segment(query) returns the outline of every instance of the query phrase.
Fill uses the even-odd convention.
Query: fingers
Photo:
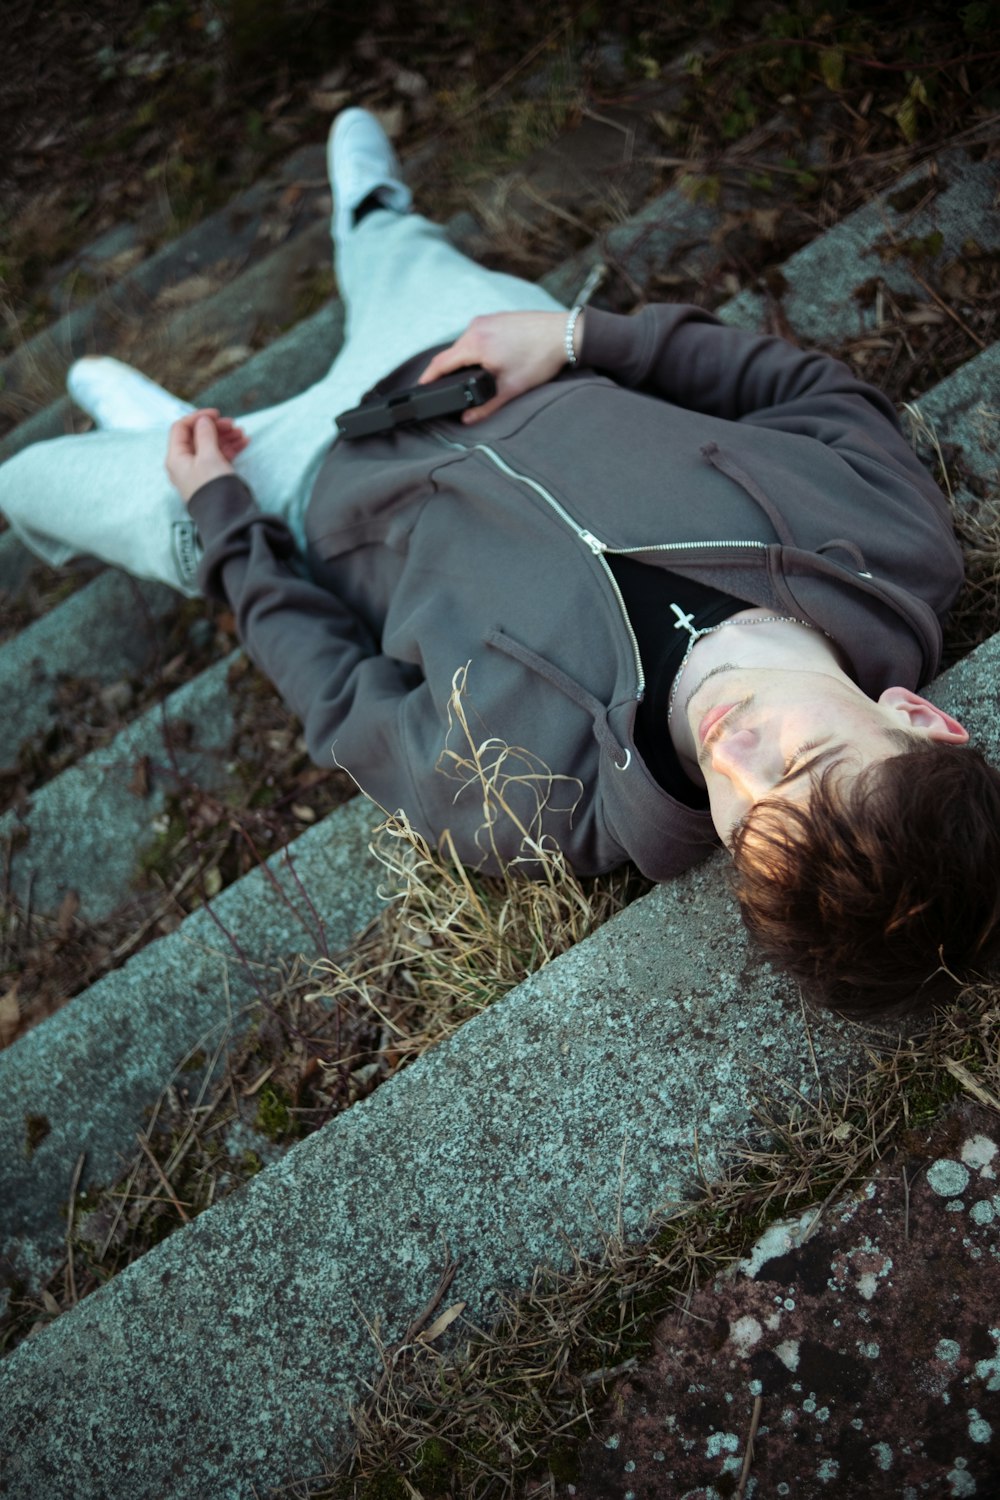
[[[191,456],[200,449],[224,451],[229,458],[243,451],[249,443],[249,436],[230,418],[220,416],[217,408],[204,408],[185,415],[171,426],[168,450]]]
[[[474,425],[490,416],[514,398],[519,392],[512,389],[504,391],[498,389],[497,394],[488,401],[479,406],[469,409],[462,413],[460,420],[465,425]]]
[[[451,346],[435,355],[419,378],[417,384],[423,385],[455,371],[482,362],[478,339],[474,335],[470,326]]]

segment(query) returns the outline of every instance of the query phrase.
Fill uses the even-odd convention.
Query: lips
[[[737,705],[733,702],[720,705],[708,711],[698,725],[698,737],[700,745],[704,745],[708,734],[717,723]]]

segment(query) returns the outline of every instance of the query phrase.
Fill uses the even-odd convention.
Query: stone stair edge
[[[637,944],[634,908],[525,983],[378,1092],[260,1174],[236,1199],[220,1204],[17,1351],[0,1371],[8,1422],[7,1458],[14,1476],[34,1470],[64,1413],[52,1374],[75,1386],[98,1360],[101,1390],[123,1411],[108,1429],[103,1414],[86,1435],[74,1420],[66,1493],[96,1494],[84,1472],[99,1473],[125,1420],[150,1461],[117,1495],[154,1494],[184,1426],[192,1460],[173,1495],[212,1493],[226,1471],[234,1496],[282,1479],[269,1427],[303,1454],[304,1431],[319,1420],[332,1443],[331,1411],[357,1397],[376,1362],[365,1321],[391,1343],[433,1289],[446,1253],[460,1262],[450,1298],[465,1301],[472,1321],[490,1316],[498,1288],[519,1283],[533,1264],[562,1260],[566,1244],[593,1246],[618,1217],[634,1235],[657,1203],[692,1193],[691,1145],[696,1128],[704,1170],[711,1175],[745,1110],[744,1079],[733,1077],[728,1060],[734,1034],[750,1051],[744,1063],[781,1063],[795,1082],[809,1088],[810,1047],[787,1023],[776,982],[766,978],[763,998],[749,1004],[743,990],[754,964],[743,943],[719,945],[725,893],[715,862],[638,903],[648,916]],[[252,1326],[258,1396],[248,1417],[254,1435],[232,1435],[233,1448],[223,1457],[218,1436],[233,1420],[225,1393],[191,1424],[192,1346],[203,1349],[207,1325],[213,1324],[211,1369],[228,1368],[244,1401],[247,1375],[246,1329]],[[160,1435],[147,1437],[141,1406],[125,1389],[152,1367],[173,1393]],[[811,1039],[821,1064],[847,1066],[856,1049],[841,1024],[823,1020]],[[30,1432],[24,1422],[26,1390],[36,1412],[57,1411]],[[651,953],[645,928],[652,921],[672,940]],[[709,1083],[699,1061],[721,1048],[724,1060]],[[684,1057],[687,1066],[675,1077],[669,1062]],[[720,1097],[704,1107],[715,1083]]]
[[[219,1031],[238,1036],[248,1006],[279,965],[293,963],[305,949],[317,957],[342,950],[376,915],[382,904],[378,878],[381,868],[368,848],[381,814],[362,796],[341,806],[183,920],[179,928],[141,950],[0,1053],[0,1199],[5,1205],[5,1243],[0,1246],[0,1262],[33,1279],[46,1280],[59,1253],[60,1201],[81,1150],[88,1156],[81,1185],[114,1181],[119,1157],[185,1054]],[[27,1117],[45,1118],[47,1134],[32,1150],[27,1146]]]
[[[78,894],[80,920],[98,924],[127,901],[142,848],[154,837],[153,820],[161,814],[169,794],[183,783],[195,783],[205,791],[220,793],[229,780],[222,761],[230,757],[234,722],[228,687],[228,673],[243,654],[238,650],[217,661],[124,726],[110,743],[87,754],[33,792],[27,808],[12,808],[0,815],[0,841],[12,839],[7,872],[9,894],[34,912],[55,912],[70,889]],[[166,747],[170,726],[184,721],[192,731]],[[140,761],[148,767],[141,793],[129,789]]]
[[[792,329],[801,339],[827,346],[874,325],[873,308],[860,306],[855,293],[875,276],[894,292],[925,293],[908,264],[907,245],[916,245],[928,271],[961,253],[970,239],[991,251],[1000,250],[1000,218],[993,210],[996,177],[995,163],[974,160],[965,149],[955,148],[906,174],[889,190],[838,222],[792,255],[780,268],[783,279],[782,309]],[[719,311],[724,320],[743,327],[758,326],[767,307],[763,294],[745,288]],[[942,184],[930,202],[913,208],[895,206],[892,200],[923,179]],[[933,235],[941,236],[934,250]]]

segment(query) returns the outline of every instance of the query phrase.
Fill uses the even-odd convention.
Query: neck
[[[811,628],[791,619],[774,619],[766,609],[751,608],[731,617],[720,629],[696,642],[677,680],[674,712],[668,727],[673,745],[688,776],[698,784],[704,783],[697,761],[696,726],[689,722],[688,704],[707,677],[754,670],[822,672],[840,679],[852,681],[844,669],[845,659],[837,646],[820,630]],[[746,629],[739,626],[758,620],[767,621]]]

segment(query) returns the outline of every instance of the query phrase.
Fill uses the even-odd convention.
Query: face
[[[809,798],[814,778],[833,765],[835,776],[851,777],[871,764],[901,752],[888,730],[908,730],[955,743],[965,742],[966,732],[953,719],[905,688],[889,688],[876,703],[840,672],[730,667],[717,670],[698,684],[688,701],[687,712],[709,798],[713,822],[723,842],[730,845],[734,829],[759,799],[777,797],[802,802]]]

